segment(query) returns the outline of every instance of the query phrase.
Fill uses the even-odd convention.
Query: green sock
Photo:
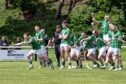
[[[100,65],[95,61],[92,63],[95,65]]]
[[[94,66],[96,63],[96,61],[93,61]]]
[[[112,60],[111,65],[111,66],[115,66],[115,64]]]
[[[29,60],[29,64],[32,65],[32,60]]]
[[[105,63],[105,66],[108,66],[108,63]]]
[[[68,63],[68,65],[71,65],[71,63]]]
[[[65,66],[65,61],[64,62],[63,60],[62,65]]]
[[[116,68],[119,68],[119,65],[117,65]]]
[[[102,66],[104,66],[104,63],[101,63]]]

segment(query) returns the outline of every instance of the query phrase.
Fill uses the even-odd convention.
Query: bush
[[[22,15],[22,12],[19,7],[9,10],[5,10],[5,9],[0,10],[1,14],[0,19],[1,19],[0,24],[0,36],[2,35],[7,37],[9,39],[9,43],[10,43],[14,41],[16,37],[22,37],[22,34],[26,32],[28,32],[32,35],[36,34],[35,33],[34,30],[34,26],[39,23],[41,26],[42,24],[42,28],[45,28],[47,33],[50,37],[52,37],[55,30],[55,27],[58,23],[58,21],[55,21],[54,17],[55,13],[53,10],[49,9],[47,9],[44,3],[40,2],[37,6],[37,10],[36,10],[37,12],[32,19],[28,20],[25,20]]]
[[[90,6],[84,5],[86,6],[78,6],[73,9],[70,14],[68,18],[68,20],[70,24],[69,26],[73,32],[74,31],[76,34],[80,34],[80,32],[85,31],[90,31],[92,29],[91,24],[92,19],[91,15],[93,11],[94,13],[94,8],[93,8]]]

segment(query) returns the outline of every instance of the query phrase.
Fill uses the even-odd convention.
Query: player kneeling
[[[30,44],[32,48],[31,52],[30,50],[29,53],[27,55],[27,60],[28,58],[29,65],[28,69],[32,69],[33,67],[32,62],[32,58],[33,54],[37,54],[40,61],[41,62],[45,61],[49,63],[51,66],[52,70],[54,68],[51,62],[50,64],[48,59],[48,58],[46,54],[46,50],[43,48],[41,48],[41,45],[35,40],[36,39],[32,37],[28,34],[30,33],[25,33],[23,34],[24,42],[18,43],[13,45],[21,45],[26,44]]]

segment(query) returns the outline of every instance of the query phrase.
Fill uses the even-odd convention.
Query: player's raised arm
[[[97,21],[95,17],[95,15],[96,14],[92,13],[92,19],[93,23],[91,24],[95,23],[96,24],[100,24],[100,21]]]

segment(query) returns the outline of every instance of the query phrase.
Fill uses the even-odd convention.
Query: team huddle
[[[82,32],[80,37],[77,39],[76,35],[72,33],[71,32],[70,28],[68,28],[68,24],[66,20],[62,21],[60,26],[56,26],[56,29],[58,29],[58,32],[57,37],[60,41],[59,48],[60,52],[61,66],[58,60],[58,65],[60,68],[61,69],[65,68],[65,55],[67,56],[68,64],[68,69],[77,68],[82,68],[82,59],[81,52],[84,52],[84,57],[93,62],[94,68],[99,68],[106,69],[109,63],[111,66],[112,67],[108,70],[115,70],[113,71],[122,70],[123,68],[121,56],[121,49],[122,43],[126,43],[123,39],[122,35],[121,33],[113,22],[109,20],[109,16],[107,15],[104,16],[104,20],[102,21],[97,21],[94,16],[94,14],[92,14],[92,23],[93,25],[98,24],[102,25],[101,26],[100,30],[97,30],[97,28],[95,28],[92,30],[92,34],[90,35],[89,36],[87,32]],[[45,63],[51,66],[52,69],[54,69],[53,62],[48,58],[47,49],[46,49],[49,45],[50,44],[46,45],[44,39],[45,31],[42,29],[41,29],[39,25],[36,25],[35,28],[36,33],[33,37],[28,34],[30,33],[24,33],[23,37],[24,39],[24,41],[20,43],[14,44],[15,45],[31,44],[32,48],[32,50],[28,53],[27,57],[29,64],[28,70],[29,69],[33,68],[32,62],[32,58],[33,54],[37,54],[38,57],[40,62],[40,69],[44,63]],[[73,58],[77,62],[77,66],[73,66],[72,63]],[[60,31],[61,27],[62,27],[61,33]],[[95,51],[98,51],[98,54],[97,52]],[[95,54],[97,53],[97,55]]]

